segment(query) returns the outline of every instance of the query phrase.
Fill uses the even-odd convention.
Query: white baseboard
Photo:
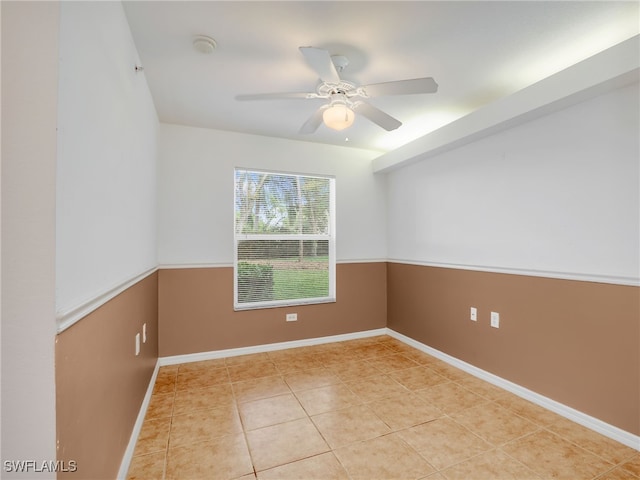
[[[381,335],[387,335],[388,328],[382,328],[378,329],[330,336],[260,345],[213,351],[190,354],[162,357],[158,358],[158,365],[163,366],[222,358],[287,349],[308,346],[344,341]]]
[[[386,333],[392,337],[466,372],[523,398],[605,436],[632,448],[640,451],[640,437],[551,399],[458,359],[388,328]]]
[[[118,480],[125,480],[128,472],[138,438],[143,424],[147,409],[149,405],[159,369],[157,361],[153,372],[144,398],[140,409],[127,447],[125,451],[117,477]]]

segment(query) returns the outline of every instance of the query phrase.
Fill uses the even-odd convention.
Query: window
[[[235,169],[235,220],[234,309],[259,308],[335,301],[335,206],[334,179],[328,177],[275,173]]]

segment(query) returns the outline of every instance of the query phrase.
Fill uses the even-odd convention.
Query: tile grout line
[[[178,378],[180,367],[176,368],[176,375],[174,387],[172,403],[171,408],[171,417],[169,428],[169,434],[167,440],[167,444],[165,450],[165,455],[163,469],[163,480],[165,480],[168,475],[168,471],[169,451],[171,439],[171,432],[173,428],[173,421],[174,417],[175,405],[177,394],[177,388]]]
[[[581,445],[570,438],[563,435],[550,429],[546,426],[540,427],[547,432],[561,439],[570,443],[576,447],[589,453],[596,456],[602,460],[614,466],[610,469],[614,469],[622,465],[636,456],[636,454],[630,454],[630,456],[625,458],[619,462],[615,463],[590,449],[585,446]],[[603,474],[599,474],[599,476]]]
[[[247,435],[248,431],[246,430],[242,416],[240,413],[240,404],[231,383],[232,394],[234,398],[236,407],[238,414],[240,423],[242,428],[242,432],[245,444],[246,449],[250,459],[254,477],[257,478],[257,472],[252,452],[249,444],[249,440]]]

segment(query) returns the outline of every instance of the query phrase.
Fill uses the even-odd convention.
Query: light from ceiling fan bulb
[[[349,127],[353,124],[355,117],[354,111],[344,104],[335,104],[328,108],[323,113],[323,120],[326,126],[332,129],[340,131]]]

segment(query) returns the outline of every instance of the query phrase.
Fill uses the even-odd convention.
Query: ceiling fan
[[[400,121],[365,101],[368,98],[387,95],[422,94],[435,93],[439,87],[432,77],[387,82],[360,86],[341,79],[339,74],[349,63],[346,57],[337,55],[331,56],[328,51],[313,47],[299,47],[309,66],[319,75],[320,82],[315,92],[270,93],[260,94],[239,95],[235,97],[239,101],[278,99],[327,99],[327,103],[319,107],[301,127],[299,132],[307,134],[315,132],[321,123],[335,130],[341,130],[350,126],[355,118],[355,113],[360,114],[387,131],[395,130],[402,125]]]

